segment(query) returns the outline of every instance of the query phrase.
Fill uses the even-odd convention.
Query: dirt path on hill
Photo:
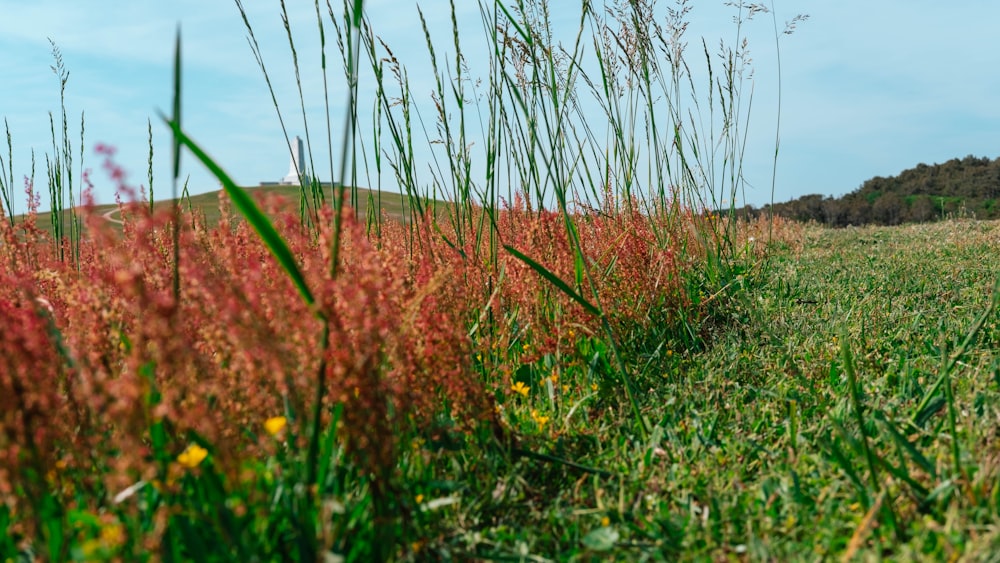
[[[108,211],[102,214],[102,218],[112,223],[116,223],[123,226],[123,220],[119,219],[112,218],[113,214],[120,212],[120,209],[116,208]]]

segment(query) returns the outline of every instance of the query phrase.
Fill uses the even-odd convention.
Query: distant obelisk
[[[291,155],[289,173],[281,180],[280,184],[300,184],[300,178],[305,178],[305,168],[304,147],[302,139],[297,135],[290,143],[290,149]]]

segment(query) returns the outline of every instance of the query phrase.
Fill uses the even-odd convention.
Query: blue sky
[[[86,116],[84,167],[92,169],[99,202],[113,201],[113,188],[92,148],[98,142],[118,147],[118,162],[130,172],[130,184],[146,184],[148,118],[154,122],[154,191],[160,198],[170,190],[169,137],[155,110],[170,107],[173,42],[178,22],[184,35],[184,127],[243,185],[282,178],[288,169],[288,155],[268,92],[246,41],[246,32],[234,3],[224,0],[33,0],[0,0],[0,117],[7,120],[13,140],[16,181],[30,173],[30,150],[36,150],[36,184],[44,192],[44,153],[52,153],[48,112],[59,113],[59,89],[48,38],[57,43],[70,73],[66,103],[74,146],[79,143],[81,110]],[[774,1],[779,26],[800,12],[810,16],[793,35],[781,37],[782,91],[780,149],[774,196],[777,202],[812,193],[838,195],[855,190],[869,177],[894,175],[921,162],[929,164],[967,155],[1000,157],[1000,72],[1000,51],[994,48],[995,22],[1000,20],[1000,3],[984,0],[963,0],[946,5],[926,0],[802,0]],[[744,201],[758,206],[769,201],[777,100],[777,68],[771,19],[760,16],[747,27],[754,63],[754,105],[744,169],[750,185]],[[426,103],[433,83],[414,1],[370,0],[365,4],[373,26],[408,68],[413,94]],[[277,0],[245,0],[292,135],[304,134]],[[322,84],[318,77],[318,44],[313,2],[288,0],[291,24],[297,38],[312,135],[321,133]],[[731,10],[720,0],[698,0],[692,4],[687,40],[696,49],[702,35],[711,47],[732,36]],[[482,50],[482,26],[475,1],[458,0],[459,25],[474,74],[476,57]],[[450,23],[445,0],[420,1],[443,58],[451,47]],[[551,0],[558,31],[571,40],[579,6],[576,0]],[[190,189],[195,193],[217,189],[217,184],[188,156],[182,173],[190,176]],[[338,131],[343,113],[343,79],[337,66],[331,77],[333,115]],[[328,45],[328,57],[340,61],[335,45]],[[370,95],[370,84],[362,77],[361,95]],[[693,51],[691,64],[702,61]]]

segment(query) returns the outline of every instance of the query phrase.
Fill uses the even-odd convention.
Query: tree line
[[[1000,219],[1000,158],[992,160],[969,155],[962,159],[953,159],[941,164],[927,165],[922,163],[893,177],[876,177],[868,180],[857,190],[838,198],[816,194],[806,195],[787,202],[768,205],[759,210],[749,206],[743,209],[743,213],[756,216],[772,211],[777,215],[805,222],[812,221],[834,227],[857,226],[869,224],[890,225],[934,221],[949,217],[962,216],[980,219]]]

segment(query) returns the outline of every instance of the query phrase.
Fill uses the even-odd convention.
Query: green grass
[[[369,201],[381,201],[380,208],[385,217],[391,220],[404,221],[409,205],[406,198],[397,193],[384,192],[380,194],[375,191],[362,188],[356,188],[358,206],[356,210],[360,217],[365,217],[369,211]],[[185,210],[205,218],[205,224],[210,227],[217,225],[221,217],[220,200],[221,190],[216,190],[186,197],[181,199],[181,207]],[[299,208],[299,186],[269,185],[243,188],[252,196],[256,198],[267,196],[282,196],[283,206],[278,210],[293,212]],[[48,234],[52,234],[51,212],[39,212],[36,220],[38,227]],[[92,208],[97,215],[102,215],[110,211],[115,211],[119,208],[118,204],[100,204]],[[166,209],[174,203],[171,199],[159,199],[154,202],[154,209]],[[62,211],[65,222],[69,222],[73,210],[67,209]],[[16,216],[15,221],[19,223],[24,220],[24,216]],[[109,217],[120,220],[120,215],[116,212]],[[325,184],[323,189],[329,189],[329,185]]]
[[[640,384],[642,413],[653,429],[647,441],[636,435],[625,404],[603,402],[598,392],[571,416],[565,408],[552,418],[560,431],[533,444],[543,452],[612,473],[607,478],[536,460],[466,456],[446,481],[465,484],[461,504],[438,511],[457,532],[431,540],[438,553],[474,553],[485,559],[529,554],[563,560],[600,554],[601,560],[690,559],[815,560],[855,553],[874,559],[881,552],[900,560],[945,560],[958,555],[979,557],[1000,549],[997,420],[1000,415],[1000,332],[995,314],[987,319],[977,340],[952,371],[959,461],[956,470],[945,404],[917,424],[909,424],[949,356],[989,305],[999,265],[1000,222],[953,221],[932,225],[844,230],[806,229],[801,247],[786,246],[775,254],[773,273],[718,310],[704,328],[708,343],[700,350],[663,350]],[[876,461],[876,488],[868,472],[845,367],[845,344],[853,357],[870,449]],[[530,397],[507,414],[524,428],[531,426],[529,411],[548,408],[543,391]],[[570,381],[587,368],[568,358],[561,380]],[[874,527],[861,525],[872,506]],[[628,361],[644,364],[641,353]]]

